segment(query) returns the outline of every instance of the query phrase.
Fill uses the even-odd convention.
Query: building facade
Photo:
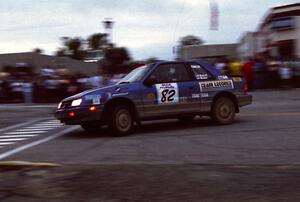
[[[178,59],[182,60],[197,59],[204,59],[209,61],[213,61],[220,58],[225,58],[234,59],[237,55],[237,44],[215,44],[211,45],[196,45],[180,46],[177,51],[177,55]]]
[[[260,55],[260,56],[277,58],[283,60],[294,60],[300,58],[300,3],[295,3],[297,4],[293,4],[275,7],[270,9],[267,13],[263,19],[256,32],[247,32],[241,37],[240,42],[238,48],[239,55],[241,59],[246,59]]]
[[[60,69],[67,69],[71,74],[82,73],[88,75],[95,75],[99,72],[98,67],[98,63],[87,63],[82,61],[76,60],[70,58],[53,56],[46,55],[40,54],[33,52],[27,52],[23,53],[16,53],[4,54],[0,54],[0,73],[7,66],[13,66],[11,67],[22,66],[26,66],[32,68],[33,73],[39,73],[41,69],[45,68]]]

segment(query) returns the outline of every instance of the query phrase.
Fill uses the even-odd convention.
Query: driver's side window
[[[180,63],[173,63],[175,64],[169,63],[171,64],[164,64],[157,67],[151,75],[150,78],[155,78],[157,83],[164,83],[173,82],[188,81],[189,79],[189,75],[186,69],[184,64]]]

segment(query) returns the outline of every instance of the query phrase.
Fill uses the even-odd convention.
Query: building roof
[[[260,29],[270,22],[272,20],[276,18],[279,18],[293,16],[300,16],[300,3],[293,3],[295,4],[290,4],[274,7],[270,9],[269,10],[263,18],[262,22],[259,26],[259,30]]]
[[[274,7],[271,9],[276,10],[286,8],[297,7],[295,6],[300,6],[300,3],[293,3],[295,4],[290,4],[279,6]]]

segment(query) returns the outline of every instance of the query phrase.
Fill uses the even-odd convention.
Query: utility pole
[[[112,36],[112,32],[114,21],[110,18],[105,18],[102,22],[104,26],[105,32],[107,35],[107,41],[108,43],[112,43],[113,39]]]

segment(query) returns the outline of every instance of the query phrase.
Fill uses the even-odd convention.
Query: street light
[[[111,18],[105,18],[102,22],[104,26],[105,30],[105,32],[107,35],[107,41],[111,43],[112,43],[112,32],[114,21],[113,22]]]

